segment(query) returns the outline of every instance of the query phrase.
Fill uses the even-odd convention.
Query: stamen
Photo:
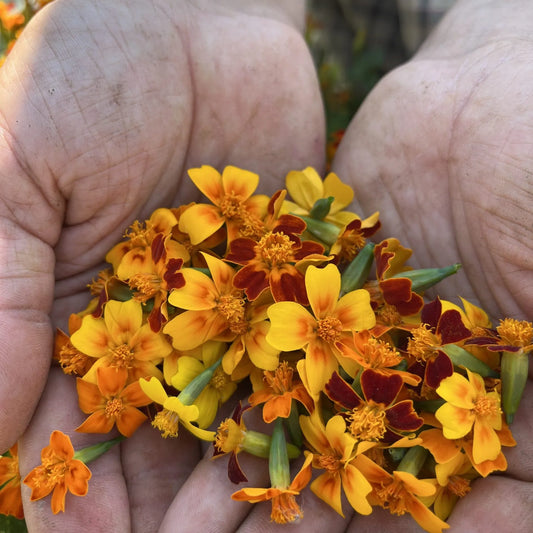
[[[132,368],[134,359],[135,359],[134,354],[130,347],[126,344],[123,344],[116,347],[112,352],[112,357],[111,366],[118,368],[124,368],[128,369]]]
[[[385,410],[381,409],[377,406],[372,406],[367,404],[360,408],[352,410],[349,419],[349,429],[351,433],[357,440],[364,441],[378,441],[383,438],[386,430],[386,415]]]
[[[122,399],[118,398],[112,398],[106,402],[104,412],[107,418],[116,417],[124,410],[124,405]]]
[[[282,265],[293,260],[293,243],[288,236],[282,233],[274,233],[270,232],[261,238],[255,248],[259,255],[267,266],[271,268]]]
[[[292,523],[299,520],[303,517],[303,513],[297,503],[294,495],[289,493],[282,493],[272,498],[272,505],[271,520],[276,523],[281,524]]]
[[[524,347],[530,345],[533,341],[533,324],[530,322],[517,320],[510,318],[506,318],[501,321],[499,326],[496,328],[499,335],[504,344],[519,347]]]
[[[440,336],[431,332],[428,325],[423,324],[410,332],[412,336],[408,342],[407,351],[419,361],[425,361],[433,356],[436,350],[435,346],[441,346],[441,341]]]
[[[164,408],[157,414],[152,422],[152,426],[160,430],[163,438],[174,437],[178,436],[179,423],[179,419],[178,414],[173,411]]]
[[[318,322],[317,335],[328,343],[333,343],[341,337],[342,333],[342,324],[340,320],[334,317],[327,317],[320,320]]]
[[[282,395],[286,392],[292,390],[292,381],[294,369],[290,367],[287,361],[282,361],[276,369],[275,371],[264,371],[264,375],[263,379],[266,383],[272,389],[275,394]]]

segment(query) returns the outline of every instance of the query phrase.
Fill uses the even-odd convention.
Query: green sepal
[[[286,427],[291,440],[297,447],[301,448],[303,445],[303,435],[299,421],[299,415],[297,402],[293,398],[291,405],[291,410],[289,416],[286,420]]]
[[[409,448],[401,460],[396,470],[410,473],[416,477],[422,468],[428,456],[429,451],[421,446],[414,446]]]
[[[274,427],[271,442],[269,458],[269,471],[272,488],[287,488],[290,484],[290,468],[286,442],[282,418],[277,418],[274,423]]]
[[[321,198],[317,200],[311,209],[309,213],[310,217],[316,220],[322,220],[329,214],[331,206],[335,199],[333,196],[330,196],[326,198]]]
[[[529,365],[529,353],[521,351],[517,352],[510,352],[504,351],[501,360],[502,403],[502,407],[504,412],[507,423],[511,424],[517,411],[525,388],[528,377]]]
[[[444,279],[456,273],[461,267],[461,263],[456,263],[456,264],[441,268],[430,268],[413,270],[401,272],[391,277],[394,278],[406,278],[412,280],[412,291],[418,293],[423,292],[432,287]]]
[[[86,464],[87,464],[105,453],[112,447],[126,438],[127,437],[122,436],[106,441],[102,442],[83,448],[79,450],[75,451],[73,459],[79,460]]]
[[[296,215],[306,223],[308,231],[314,236],[330,246],[334,244],[339,236],[340,230],[338,227],[333,224],[324,221],[301,215]]]
[[[426,400],[414,401],[414,406],[417,413],[422,412],[436,413],[437,409],[446,403],[445,400],[439,399],[434,400]]]
[[[211,380],[215,371],[220,365],[222,358],[221,358],[197,376],[182,390],[178,396],[178,399],[185,405],[192,405],[201,393]]]
[[[471,371],[476,373],[483,377],[499,378],[499,373],[492,369],[485,363],[463,348],[454,344],[447,344],[440,348],[451,360],[454,365],[464,367]]]
[[[251,455],[262,458],[268,458],[270,453],[271,437],[266,434],[252,430],[246,430],[245,435],[241,444],[241,449]],[[290,443],[287,443],[287,451],[290,460],[295,459],[301,455],[301,450],[296,446]]]
[[[354,290],[362,288],[367,279],[374,260],[374,243],[367,243],[358,253],[341,275],[341,295],[345,294]]]

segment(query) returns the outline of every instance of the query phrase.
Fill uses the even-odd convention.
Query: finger
[[[121,458],[128,491],[131,514],[132,531],[145,533],[158,531],[162,520],[170,504],[178,491],[201,458],[200,444],[192,435],[182,429],[177,439],[163,439],[158,431],[145,422],[131,437],[121,444],[122,450]]]
[[[116,445],[102,456],[89,463],[92,474],[87,495],[82,497],[77,497],[67,492],[66,496],[65,513],[53,514],[50,505],[50,496],[37,501],[30,502],[30,488],[23,484],[22,491],[25,517],[29,530],[33,533],[85,531],[111,531],[119,533],[130,531],[130,519],[127,490],[124,480],[120,458],[120,445]],[[57,369],[52,369],[44,392],[31,425],[21,440],[19,448],[22,480],[31,469],[39,465],[41,449],[48,445],[51,432],[57,429],[70,436],[75,450],[109,439],[109,435],[93,435],[76,433],[72,430],[83,421],[84,417],[78,407],[75,380],[69,378]]]

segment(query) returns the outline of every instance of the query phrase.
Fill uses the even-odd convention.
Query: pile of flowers
[[[163,438],[179,438],[183,430],[213,444],[213,459],[228,456],[228,477],[237,486],[232,499],[254,503],[271,501],[273,522],[290,523],[302,518],[298,495],[308,484],[312,492],[343,516],[342,493],[356,512],[368,516],[376,505],[398,515],[408,513],[428,532],[441,532],[457,500],[468,494],[472,480],[507,468],[503,448],[516,445],[509,428],[524,390],[533,331],[531,323],[507,318],[494,328],[484,310],[463,299],[461,306],[438,298],[426,300],[423,292],[458,270],[459,265],[414,270],[407,265],[411,252],[395,238],[375,241],[380,225],[378,212],[364,219],[346,209],[353,200],[353,190],[331,172],[323,181],[312,167],[288,173],[285,188],[269,197],[255,193],[260,176],[229,165],[221,174],[209,165],[189,170],[189,176],[209,202],[157,209],[146,221],[135,221],[105,257],[109,265],[89,285],[88,307],[70,316],[68,333],[57,331],[54,361],[77,383],[79,407],[88,417],[75,431],[106,434],[115,428],[126,439],[148,420]],[[75,452],[68,436],[55,430],[42,453],[42,462],[22,480],[32,489],[32,501],[50,495],[53,513],[64,511],[67,491],[82,497],[90,488],[91,469],[86,465],[121,439],[113,439]],[[21,516],[20,482],[16,445],[0,459],[0,512]],[[269,487],[249,487],[238,458],[241,453],[265,458],[270,474]],[[268,432],[249,428],[253,410],[259,413]],[[234,414],[221,420],[220,407],[231,401]],[[302,465],[291,480],[290,461]]]

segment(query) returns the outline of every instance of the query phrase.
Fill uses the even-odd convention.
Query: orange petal
[[[313,454],[307,451],[304,451],[305,457],[304,463],[294,478],[289,487],[289,490],[299,492],[305,488],[309,482],[312,476],[312,468],[311,464],[313,459]]]
[[[349,459],[352,454],[356,441],[350,434],[346,432],[346,424],[342,416],[336,415],[329,420],[326,425],[326,436],[331,447],[336,453],[340,455],[340,460],[345,461],[349,460]]]
[[[336,307],[339,297],[341,282],[340,274],[336,266],[332,264],[328,264],[323,268],[318,268],[312,265],[307,268],[305,275],[305,283],[310,305],[316,318],[321,319],[331,315]]]
[[[148,247],[144,248],[136,247],[127,252],[122,259],[116,271],[116,275],[122,280],[128,280],[136,274],[143,273],[152,273],[155,267],[152,258],[151,249]]]
[[[263,405],[263,418],[266,423],[270,423],[278,417],[284,418],[288,418],[291,412],[292,400],[290,393],[286,393],[281,396],[274,396]]]
[[[53,492],[51,502],[51,509],[54,514],[65,511],[65,498],[67,490],[67,486],[63,480],[62,482],[56,485]]]
[[[408,503],[408,511],[419,525],[426,531],[430,533],[441,533],[443,529],[448,529],[450,526],[439,518],[433,513],[417,498],[412,497]]]
[[[72,460],[69,465],[69,470],[66,475],[66,483],[69,491],[76,496],[83,496],[87,494],[88,488],[88,480],[91,478],[92,474],[89,468],[81,461],[77,460]]]
[[[77,432],[86,433],[108,433],[113,427],[115,423],[115,418],[106,416],[104,409],[96,411],[92,414],[80,425],[76,429]]]
[[[50,438],[50,442],[49,447],[53,450],[54,454],[61,458],[65,460],[69,460],[73,457],[74,453],[74,449],[71,442],[70,438],[59,430],[54,430],[51,434]]]
[[[137,409],[131,406],[127,406],[119,415],[116,421],[116,425],[119,432],[126,437],[130,437],[136,430],[147,418],[147,416]]]
[[[270,323],[266,321],[254,323],[249,331],[244,336],[245,346],[250,359],[255,366],[260,369],[273,371],[277,368],[279,360],[279,350],[273,347],[268,343],[266,338],[270,328]]]
[[[319,410],[317,409],[309,416],[300,415],[299,419],[300,425],[305,438],[311,447],[313,449],[320,453],[327,453],[330,447],[330,444],[325,432],[325,427],[320,417]]]
[[[77,378],[76,383],[79,406],[82,411],[87,414],[91,413],[103,407],[105,403],[105,401],[99,388],[96,384],[91,383],[80,378]]]
[[[169,296],[168,301],[174,306],[182,309],[191,310],[203,310],[215,308],[219,294],[211,278],[205,274],[193,269],[186,268],[182,270],[185,281],[185,285],[178,289],[172,291]]]
[[[97,385],[103,397],[112,397],[117,395],[124,388],[128,375],[127,369],[125,368],[102,367],[97,369]]]
[[[422,438],[422,446],[430,451],[436,462],[440,464],[447,463],[455,457],[459,455],[461,451],[461,448],[456,441],[445,438],[440,429],[433,428],[421,432],[419,436]]]

